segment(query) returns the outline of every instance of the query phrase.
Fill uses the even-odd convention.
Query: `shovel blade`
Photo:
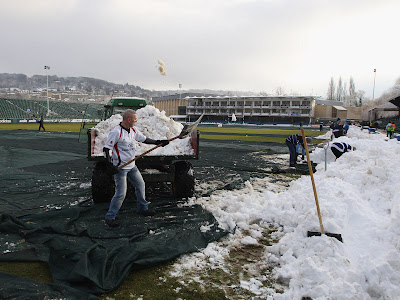
[[[325,232],[325,236],[326,235],[330,237],[333,237],[339,240],[339,241],[343,243],[343,242],[341,234],[337,234],[333,233]],[[322,235],[321,232],[308,231],[307,234],[308,237],[315,236],[320,236]]]
[[[201,120],[204,115],[204,112],[195,122],[189,125],[188,124],[184,125],[184,127],[181,132],[180,134],[181,138],[182,138],[192,133],[196,127],[197,127]]]

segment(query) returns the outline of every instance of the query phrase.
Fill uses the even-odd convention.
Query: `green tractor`
[[[137,110],[146,106],[147,105],[146,100],[142,98],[126,97],[116,97],[109,100],[108,104],[103,107],[105,107],[104,116],[103,120],[105,120],[116,114],[122,114],[125,110],[130,109]]]
[[[146,155],[137,160],[136,164],[141,172],[146,183],[162,182],[171,183],[173,195],[178,198],[183,198],[192,197],[194,193],[195,181],[194,177],[193,166],[188,160],[199,159],[199,133],[197,130],[190,133],[190,144],[193,149],[193,154],[189,155],[147,156]],[[92,198],[95,203],[109,202],[114,194],[114,183],[113,176],[108,173],[104,156],[94,156],[94,149],[97,132],[95,130],[87,129],[88,159],[96,162],[93,168],[92,177]],[[137,110],[146,106],[146,99],[129,97],[117,97],[111,99],[105,107],[104,116],[104,120],[116,114],[122,114],[125,110],[130,109]]]

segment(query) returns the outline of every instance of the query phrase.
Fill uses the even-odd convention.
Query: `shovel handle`
[[[314,180],[311,162],[309,155],[308,145],[307,142],[304,130],[305,129],[301,128],[302,138],[303,136],[303,141],[305,148],[306,155],[309,169],[310,176],[311,178],[312,184],[315,200],[316,205],[318,214],[321,231],[322,234],[325,234],[324,228],[323,226],[322,219],[320,211],[317,193]]]
[[[122,169],[122,168],[131,163],[142,157],[147,154],[160,147],[163,144],[160,144],[146,151],[138,156],[137,156],[121,166],[117,167],[118,170]],[[178,138],[181,138],[182,136],[183,135],[179,135],[175,137],[168,140],[170,142]]]

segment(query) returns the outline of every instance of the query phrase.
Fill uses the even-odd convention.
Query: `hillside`
[[[144,89],[140,87],[126,83],[127,84],[117,84],[99,79],[87,77],[59,77],[55,75],[48,76],[49,84],[49,90],[61,92],[79,91],[91,94],[106,95],[110,96],[115,95],[139,96],[147,99],[153,97],[159,97],[167,95],[177,94],[181,91],[177,90],[160,91]],[[17,89],[23,91],[28,91],[32,92],[45,90],[47,86],[47,77],[44,75],[34,75],[30,77],[24,74],[18,74],[0,73],[0,91],[6,92],[11,89]],[[191,89],[183,91],[186,93],[198,93],[222,95],[249,95],[255,93],[236,91],[213,90],[205,89]]]
[[[144,89],[138,86],[128,84],[116,84],[104,80],[86,77],[60,77],[53,75],[48,77],[49,83],[49,90],[64,91],[83,91],[89,93],[93,93],[106,95],[110,95],[123,92],[132,96],[151,97],[158,92],[156,92]],[[46,89],[47,83],[47,77],[44,75],[33,75],[32,77],[22,74],[16,74],[0,73],[0,89],[11,89],[15,88],[20,90],[31,91]]]

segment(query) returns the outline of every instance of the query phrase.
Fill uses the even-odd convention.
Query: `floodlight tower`
[[[49,104],[48,89],[48,72],[47,70],[51,69],[50,68],[50,66],[44,66],[45,71],[46,69],[47,84],[47,90],[46,88],[47,94],[47,116],[51,115],[50,114],[49,109]]]
[[[374,69],[374,78],[373,93],[373,97],[372,101],[374,101],[374,97],[375,85],[376,73],[376,69]]]
[[[372,103],[374,102],[374,98],[375,86],[376,73],[376,69],[374,69],[374,79],[373,92],[373,96]],[[372,108],[369,112],[369,122],[371,125],[372,113],[373,109]]]

